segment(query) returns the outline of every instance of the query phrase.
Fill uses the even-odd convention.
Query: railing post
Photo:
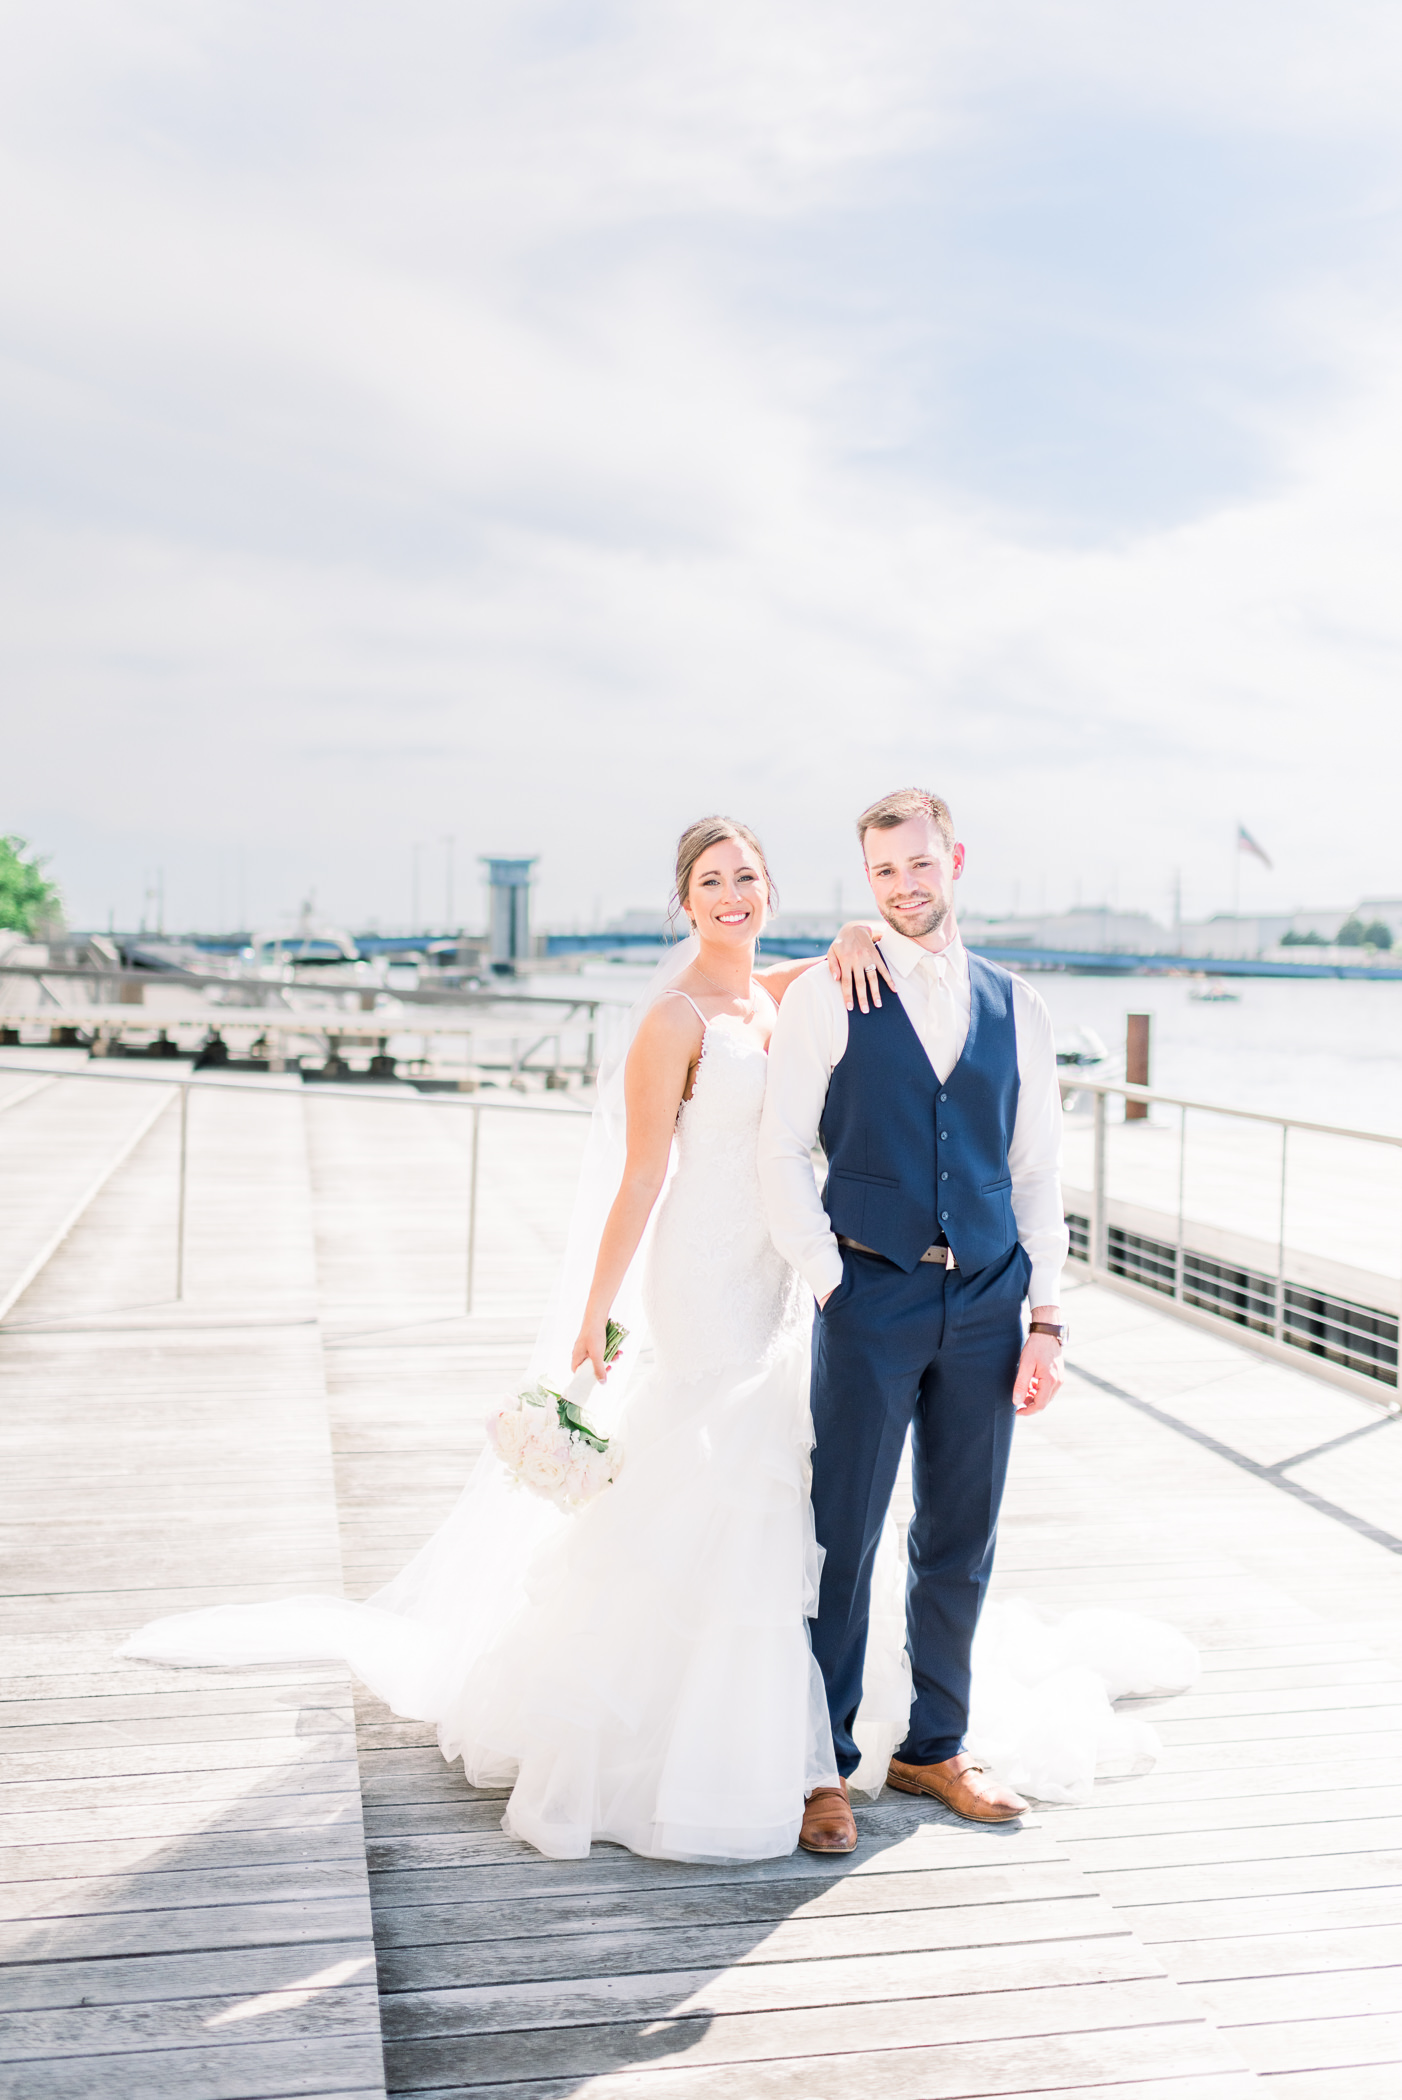
[[[1102,1090],[1095,1094],[1094,1123],[1094,1153],[1091,1227],[1090,1232],[1089,1264],[1092,1281],[1106,1266],[1107,1240],[1106,1197],[1106,1093]]]
[[[1285,1340],[1285,1262],[1288,1123],[1281,1124],[1280,1193],[1277,1271],[1275,1293],[1274,1338],[1279,1343]]]
[[[175,1300],[183,1301],[187,1173],[187,1146],[190,1085],[187,1081],[180,1086],[179,1158],[176,1239],[176,1267]]]
[[[1174,1298],[1178,1302],[1182,1303],[1184,1292],[1185,1235],[1184,1230],[1187,1108],[1185,1103],[1180,1109],[1180,1161],[1178,1193]]]
[[[481,1106],[474,1104],[472,1111],[472,1127],[468,1214],[465,1311],[472,1314],[474,1300],[478,1183],[481,1118]]]

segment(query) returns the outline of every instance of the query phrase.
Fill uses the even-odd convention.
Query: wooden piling
[[[1148,1087],[1150,1083],[1150,1014],[1131,1014],[1127,1015],[1126,1052],[1126,1079],[1129,1084]],[[1148,1119],[1148,1103],[1125,1101],[1125,1121]]]

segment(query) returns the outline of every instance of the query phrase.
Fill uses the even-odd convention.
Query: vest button
[[[938,1097],[939,1101],[943,1104],[947,1099],[947,1092],[941,1092]]]
[[[941,1141],[946,1141],[948,1138],[948,1132],[946,1131],[939,1132],[939,1137]]]
[[[942,1181],[947,1181],[949,1177],[948,1172],[943,1170],[940,1177]]]
[[[941,1222],[947,1222],[949,1215],[948,1210],[940,1212]]]

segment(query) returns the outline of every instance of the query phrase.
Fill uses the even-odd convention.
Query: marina
[[[446,1513],[482,1445],[481,1416],[518,1379],[562,1236],[587,1120],[567,1097],[424,1095],[91,1063],[33,1047],[0,1053],[0,1163],[13,1190],[0,1257],[9,1529],[0,1818],[6,1865],[0,2094],[228,2096],[504,2093],[511,2096],[918,2096],[1046,2091],[1225,2100],[1271,2085],[1302,2100],[1391,2096],[1402,2068],[1402,1798],[1396,1785],[1402,1688],[1402,1432],[1385,1389],[1346,1389],[1146,1290],[1073,1264],[1071,1374],[1054,1410],[1019,1429],[996,1587],[1053,1614],[1081,1604],[1121,1605],[1170,1617],[1203,1646],[1204,1675],[1191,1691],[1151,1707],[1165,1752],[1154,1772],[1099,1785],[1089,1808],[1039,1809],[1012,1829],[978,1830],[906,1796],[860,1810],[857,1854],[732,1868],[667,1867],[600,1845],[586,1862],[548,1863],[499,1832],[500,1801],[468,1788],[423,1729],[396,1720],[334,1668],[173,1672],[115,1660],[122,1631],[158,1612],[319,1587],[363,1596],[397,1570]],[[1174,1132],[1109,1122],[1111,1189],[1118,1145]],[[464,1312],[464,1265],[475,1218],[476,1291]],[[1134,1168],[1140,1198],[1154,1197],[1167,1168]]]

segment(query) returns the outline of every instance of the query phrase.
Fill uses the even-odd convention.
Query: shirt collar
[[[933,965],[938,979],[952,974],[956,981],[961,980],[967,969],[965,953],[957,929],[948,945],[937,953],[933,953],[888,925],[883,931],[881,944],[883,953],[899,976],[906,977],[922,962]]]

